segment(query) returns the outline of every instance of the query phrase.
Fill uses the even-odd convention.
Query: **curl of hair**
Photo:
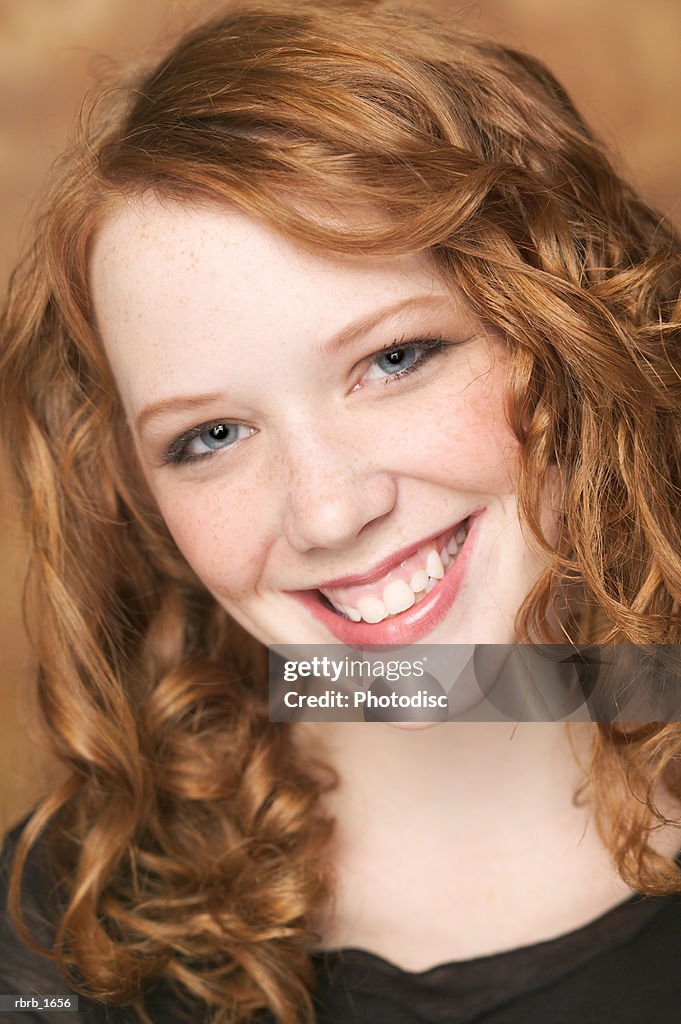
[[[286,729],[268,723],[264,651],[229,620],[178,553],[130,456],[133,446],[96,333],[87,282],[88,245],[103,217],[122,203],[152,193],[169,201],[229,203],[309,247],[367,256],[430,252],[445,280],[458,284],[483,320],[505,333],[510,355],[508,418],[522,449],[517,499],[529,534],[546,553],[547,567],[518,613],[518,636],[575,642],[679,643],[681,588],[681,442],[680,247],[671,230],[624,184],[554,78],[535,59],[409,9],[322,1],[318,3],[247,5],[193,30],[151,73],[117,96],[118,109],[100,110],[57,174],[30,251],[15,274],[3,320],[0,390],[5,435],[33,535],[27,611],[40,661],[39,699],[52,749],[66,769],[65,781],[40,805],[23,834],[12,877],[11,912],[20,923],[20,877],[28,850],[49,823],[65,909],[52,954],[78,990],[112,1002],[134,1001],[143,1021],[142,987],[159,974],[218,1009],[218,1020],[242,1022],[266,1006],[285,1024],[311,1019],[310,923],[332,894],[332,876],[323,859],[332,826],[321,811],[321,794],[332,782],[319,764],[302,762]],[[671,723],[637,730],[599,726],[586,779],[597,822],[625,881],[642,892],[662,893],[681,888],[678,868],[652,851],[649,834],[663,820],[653,796],[662,781],[679,796],[680,725]],[[551,546],[541,530],[540,495],[550,471],[558,471],[562,498],[559,543]],[[570,603],[562,635],[555,627],[566,593],[580,595],[578,614]]]

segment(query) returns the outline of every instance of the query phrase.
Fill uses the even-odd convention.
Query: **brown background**
[[[594,127],[609,144],[622,170],[662,212],[681,222],[681,136],[678,107],[681,96],[681,2],[673,0],[487,0],[466,4],[439,0],[435,8],[542,57],[564,83]],[[144,56],[172,40],[181,28],[222,4],[195,0],[0,0],[0,289],[4,287],[22,238],[27,235],[30,207],[79,110],[84,94],[131,57]],[[0,813],[0,831],[30,806],[50,777],[35,741],[31,702],[33,663],[20,623],[20,584],[25,555],[13,500],[0,466]]]

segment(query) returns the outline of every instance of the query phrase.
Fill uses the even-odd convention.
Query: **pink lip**
[[[414,544],[410,545],[387,557],[364,573],[342,576],[319,583],[316,589],[324,589],[337,587],[372,583],[379,579],[408,558],[420,548],[449,532],[455,532],[464,520],[457,522],[454,526],[430,535]]]
[[[414,643],[428,634],[444,619],[456,599],[464,579],[477,537],[480,511],[469,516],[468,536],[453,565],[427,596],[408,610],[375,624],[346,620],[332,611],[323,604],[317,590],[289,592],[297,600],[342,643],[349,646],[390,645],[404,645]],[[410,548],[387,560],[387,568],[370,577],[345,577],[332,583],[320,584],[321,587],[344,585],[349,582],[371,582],[429,541],[425,540]]]

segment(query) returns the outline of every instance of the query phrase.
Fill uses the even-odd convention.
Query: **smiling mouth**
[[[400,563],[373,582],[319,588],[315,592],[324,606],[341,618],[356,623],[376,624],[394,618],[421,602],[448,573],[454,566],[468,534],[470,516],[437,537],[425,543]]]

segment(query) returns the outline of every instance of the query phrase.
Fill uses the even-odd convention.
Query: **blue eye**
[[[406,341],[396,342],[373,356],[368,370],[364,376],[364,381],[383,380],[387,383],[391,379],[397,379],[411,372],[421,368],[428,360],[447,348],[451,344],[439,337],[424,337]]]
[[[224,423],[218,423],[198,435],[198,439],[210,449],[215,450],[228,446],[238,439],[238,427],[236,424]]]
[[[205,424],[191,429],[180,436],[171,443],[164,456],[164,463],[178,463],[195,461],[211,455],[240,441],[254,433],[253,428],[240,424],[227,421],[217,421],[211,424]]]
[[[395,349],[382,353],[376,357],[375,365],[390,375],[402,372],[415,363],[417,359],[417,354],[416,347],[412,345],[403,348]]]

